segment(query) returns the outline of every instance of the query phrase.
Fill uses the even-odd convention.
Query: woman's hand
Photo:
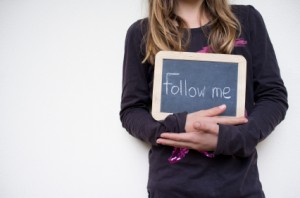
[[[157,143],[159,144],[177,147],[180,148],[184,148],[193,149],[199,151],[212,151],[216,149],[218,138],[219,128],[219,124],[234,125],[247,123],[248,120],[243,117],[234,118],[236,117],[217,117],[226,110],[226,105],[220,105],[222,106],[215,107],[207,110],[203,110],[188,114],[185,127],[186,133],[163,133],[159,139],[157,139]]]
[[[200,128],[196,127],[195,129],[195,124],[196,122],[200,122],[200,124],[209,123],[231,125],[243,124],[247,122],[247,119],[244,117],[217,117],[221,114],[226,110],[226,105],[222,105],[209,109],[205,110],[201,110],[193,113],[189,113],[187,116],[185,128],[186,133],[187,132],[192,132],[198,129],[202,130],[200,126]],[[218,133],[218,130],[213,130],[212,133]],[[216,129],[215,127],[212,129]]]

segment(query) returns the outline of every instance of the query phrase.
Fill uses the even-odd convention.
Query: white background
[[[147,0],[124,0],[120,1],[86,0],[0,0],[0,198],[117,198],[121,197],[136,198],[147,197],[146,188],[148,169],[147,155],[148,146],[132,137],[122,128],[118,115],[120,105],[122,66],[125,34],[130,24],[146,14]],[[258,145],[260,175],[267,198],[300,198],[300,140],[299,125],[300,105],[299,82],[300,70],[299,41],[300,3],[296,0],[241,0],[232,2],[254,5],[263,15],[278,58],[283,78],[288,89],[290,106],[286,118],[267,139]]]

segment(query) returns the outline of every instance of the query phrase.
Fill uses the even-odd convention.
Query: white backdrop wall
[[[122,128],[118,115],[120,103],[122,67],[125,34],[129,25],[138,19],[145,16],[147,0],[100,1],[89,0],[0,0],[0,198],[112,198],[126,197],[135,198],[147,197],[146,188],[148,169],[148,146],[132,137]],[[300,135],[299,131],[300,99],[298,83],[300,72],[299,66],[300,58],[298,51],[300,40],[299,15],[300,3],[296,0],[236,0],[232,3],[253,4],[263,15],[277,54],[282,74],[289,92],[290,107],[285,121],[264,141],[258,145],[260,174],[267,198],[300,198]]]

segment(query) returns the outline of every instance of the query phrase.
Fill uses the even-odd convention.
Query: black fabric
[[[131,25],[126,36],[123,70],[123,85],[120,116],[123,127],[133,136],[151,144],[152,146],[149,152],[149,171],[148,190],[150,198],[195,198],[204,197],[241,198],[239,197],[255,198],[264,197],[257,166],[257,158],[256,145],[270,134],[274,129],[284,118],[288,108],[287,99],[287,92],[281,77],[274,50],[265,25],[260,13],[251,6],[233,5],[233,11],[240,21],[242,28],[240,39],[244,44],[235,46],[233,54],[243,55],[247,61],[247,71],[246,110],[250,120],[246,125],[232,126],[220,125],[217,149],[215,150],[216,157],[212,159],[208,158],[196,151],[190,151],[186,157],[176,164],[170,165],[167,160],[171,153],[173,148],[156,144],[156,140],[162,132],[172,132],[177,133],[184,132],[184,128],[187,114],[184,112],[168,116],[165,120],[159,121],[154,120],[150,114],[151,109],[154,66],[147,63],[142,63],[145,51],[144,36],[147,30],[147,19],[140,20]],[[203,51],[207,45],[206,31],[210,31],[208,26],[200,28],[191,29],[191,41],[187,51],[194,52]]]

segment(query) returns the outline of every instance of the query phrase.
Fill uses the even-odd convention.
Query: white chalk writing
[[[165,76],[165,80],[163,83],[163,87],[166,95],[175,95],[193,98],[197,97],[199,98],[203,98],[207,96],[206,92],[208,91],[208,85],[195,86],[191,86],[188,80],[186,79],[182,79],[180,75],[180,73],[166,73]],[[211,98],[223,98],[228,100],[231,99],[231,94],[230,96],[231,88],[227,86],[223,87],[212,87],[211,90]]]

